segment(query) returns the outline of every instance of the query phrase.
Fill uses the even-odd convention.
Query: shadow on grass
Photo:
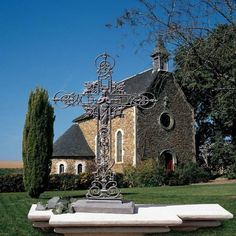
[[[121,192],[121,193],[123,196],[136,195],[138,194],[133,192],[125,193],[127,192]]]
[[[44,200],[48,200],[52,198],[53,197],[59,196],[60,197],[65,198],[69,197],[67,198],[84,198],[86,197],[85,194],[68,194],[70,193],[66,194],[61,194],[61,192],[55,192],[55,194],[52,194],[48,195],[50,194],[45,194],[41,196],[40,195],[40,199]]]

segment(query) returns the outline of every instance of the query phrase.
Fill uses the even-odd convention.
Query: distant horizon
[[[0,162],[23,162],[23,160],[12,160],[0,159]]]
[[[7,161],[9,160],[3,161],[5,160],[0,160],[0,169],[22,169],[23,167],[23,161],[17,160],[19,161],[12,161],[14,160]]]

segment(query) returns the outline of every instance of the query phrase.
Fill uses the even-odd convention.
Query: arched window
[[[97,143],[98,139],[97,141],[97,134],[95,137],[95,154],[96,158],[98,153],[97,154],[98,150],[98,148],[97,150],[98,146],[98,141]]]
[[[118,131],[116,135],[116,162],[123,162],[123,160],[122,153],[123,155],[122,151],[123,152],[122,148],[123,150],[122,143],[122,132],[120,131]]]
[[[82,164],[78,164],[77,169],[77,174],[84,172],[82,171],[83,169],[82,168]]]
[[[59,167],[59,174],[65,173],[64,172],[64,164],[60,164]]]

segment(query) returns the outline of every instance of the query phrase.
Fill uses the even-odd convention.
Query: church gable
[[[147,110],[142,110],[138,109],[137,116],[137,158],[140,160],[147,158],[153,158],[157,159],[161,162],[165,162],[166,168],[168,164],[162,159],[167,159],[171,157],[171,162],[168,163],[171,164],[183,163],[190,160],[195,161],[195,140],[194,119],[194,115],[192,107],[187,101],[182,91],[175,80],[172,74],[167,72],[158,72],[155,80],[149,90],[156,95],[158,101],[153,109]],[[170,169],[174,169],[173,165]]]

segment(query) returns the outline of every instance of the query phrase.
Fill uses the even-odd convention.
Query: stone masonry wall
[[[116,118],[112,120],[112,135],[113,133],[112,142],[112,156],[116,158],[116,146],[115,133],[120,129],[123,134],[123,163],[116,163],[114,167],[114,170],[118,172],[122,172],[122,169],[123,165],[132,164],[135,162],[136,155],[136,151],[135,134],[135,109],[133,106],[132,108],[128,108],[124,110],[123,114],[125,114],[123,118],[116,117]]]
[[[82,164],[82,172],[85,172],[86,170],[86,165],[87,159],[79,159],[81,160],[71,158],[65,159],[61,158],[61,159],[58,158],[56,159],[57,158],[53,159],[52,160],[51,174],[59,174],[59,166],[60,164],[64,164],[64,173],[77,174],[77,168],[78,164]]]
[[[96,119],[88,119],[90,120],[85,120],[78,123],[78,124],[80,127],[89,146],[93,151],[95,154],[96,156],[95,147],[95,139],[97,132],[97,123]]]
[[[123,163],[115,163],[115,166],[112,168],[116,171],[121,172],[124,164],[133,163],[135,156],[135,142],[134,144],[135,136],[134,117],[135,115],[134,108],[132,107],[133,108],[128,108],[124,110],[124,116],[123,118],[117,117],[112,120],[112,156],[115,160],[116,155],[116,151],[115,136],[116,132],[120,129],[123,134]],[[90,147],[94,152],[96,155],[95,144],[95,139],[97,131],[97,124],[96,119],[89,119],[91,120],[86,120],[78,123]]]
[[[194,118],[194,114],[192,108],[185,98],[182,91],[174,81],[174,77],[170,76],[164,80],[163,86],[164,88],[158,97],[158,102],[151,110],[143,110],[137,109],[137,157],[138,161],[147,158],[154,158],[159,160],[161,152],[168,150],[172,151],[176,156],[178,164],[186,162],[190,160],[195,161],[195,141]],[[174,119],[174,127],[170,130],[165,130],[160,124],[159,117],[164,112],[168,112]],[[165,108],[165,97],[168,97],[168,106]]]

